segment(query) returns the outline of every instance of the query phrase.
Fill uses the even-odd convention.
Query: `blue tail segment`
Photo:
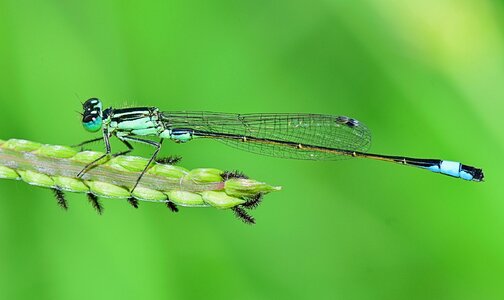
[[[438,162],[440,163],[436,163],[428,167],[423,167],[429,170],[434,172],[471,181],[483,181],[484,175],[482,170],[474,167],[465,165],[458,162],[442,160]]]
[[[466,165],[459,162],[435,159],[426,159],[395,156],[389,156],[376,154],[362,153],[355,153],[355,156],[375,159],[389,161],[411,166],[417,167],[441,174],[470,181],[481,182],[484,178],[484,174],[482,169]]]

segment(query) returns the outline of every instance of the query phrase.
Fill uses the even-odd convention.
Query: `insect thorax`
[[[163,124],[159,120],[159,114],[157,108],[145,107],[141,107],[137,108],[117,109],[111,111],[107,120],[110,131],[122,135],[152,136],[157,136],[165,130]]]

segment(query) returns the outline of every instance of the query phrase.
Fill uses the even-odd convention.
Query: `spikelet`
[[[189,207],[214,207],[220,209],[230,209],[246,223],[254,223],[254,219],[246,213],[244,209],[255,208],[265,194],[282,189],[249,178],[239,171],[228,172],[212,168],[201,168],[190,170],[169,164],[153,163],[144,175],[134,192],[130,191],[149,159],[133,156],[120,156],[102,160],[97,166],[78,178],[77,174],[90,162],[101,156],[101,152],[87,151],[78,151],[70,147],[55,145],[46,145],[25,140],[11,139],[7,141],[0,140],[0,178],[22,180],[29,184],[52,189],[59,203],[65,210],[68,206],[63,192],[85,193],[93,207],[101,214],[104,209],[98,197],[126,199],[136,209],[140,201],[163,202],[171,211],[178,211],[177,205]]]

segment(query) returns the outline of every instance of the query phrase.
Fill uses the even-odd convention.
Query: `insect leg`
[[[103,140],[103,137],[98,137],[100,138],[91,139],[93,140],[88,140],[78,144],[70,146],[74,148],[81,147],[88,144],[102,140]]]
[[[85,173],[95,166],[97,162],[106,157],[110,155],[111,151],[110,141],[109,140],[110,136],[106,127],[104,127],[103,130],[103,138],[105,142],[106,149],[106,153],[102,155],[101,156],[85,166],[77,175],[78,178],[82,177]]]
[[[162,145],[163,139],[162,139],[158,142],[147,140],[142,139],[130,136],[123,136],[122,139],[135,142],[143,143],[155,147],[156,149],[146,165],[144,169],[138,178],[135,184],[131,190],[130,192],[133,193],[139,182],[149,167],[156,157],[160,150]]]
[[[134,147],[126,140],[121,136],[116,135],[116,136],[123,144],[127,146],[128,149],[124,151],[119,152],[112,155],[114,157],[115,157],[128,154],[129,153],[132,151],[133,151]]]

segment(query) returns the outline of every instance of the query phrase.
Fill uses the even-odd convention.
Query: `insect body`
[[[156,107],[140,107],[119,109],[109,108],[103,110],[101,101],[93,97],[83,104],[84,113],[82,122],[85,129],[91,132],[102,131],[102,137],[82,143],[78,146],[103,139],[105,143],[106,153],[88,165],[80,172],[79,177],[95,165],[98,161],[111,154],[110,137],[115,136],[129,148],[113,155],[127,154],[134,149],[130,142],[147,144],[155,148],[153,155],[138,179],[132,190],[133,191],[149,166],[158,154],[164,139],[169,139],[178,143],[184,143],[196,138],[207,138],[214,139],[236,148],[254,153],[282,158],[309,160],[336,160],[347,157],[359,157],[398,163],[421,168],[434,172],[471,181],[482,181],[484,177],[482,169],[477,168],[456,162],[437,159],[423,159],[367,153],[371,139],[370,133],[366,126],[355,119],[343,116],[312,114],[238,114],[203,112],[162,112]],[[145,137],[158,137],[159,141],[146,140]]]

